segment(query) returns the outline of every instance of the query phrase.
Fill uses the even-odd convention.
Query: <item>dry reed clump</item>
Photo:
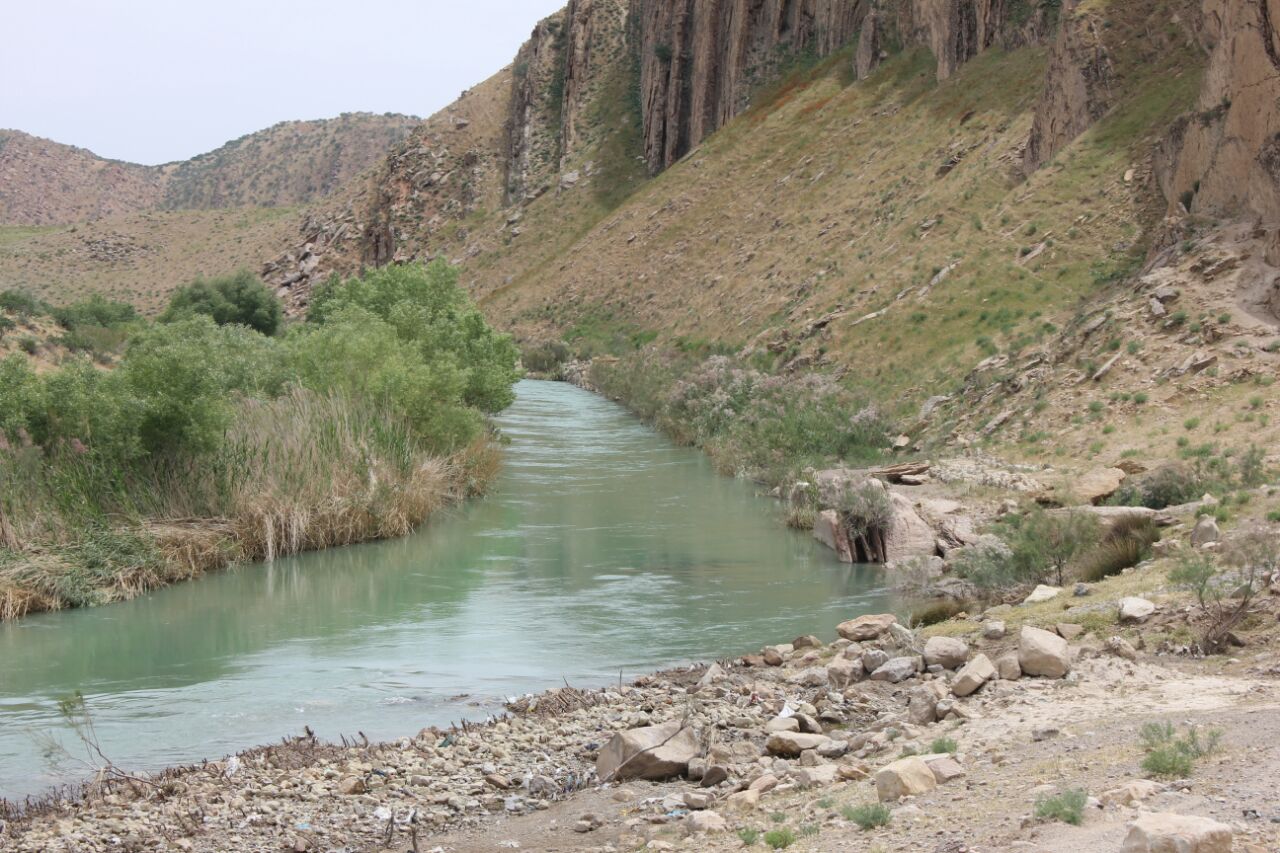
[[[433,455],[415,437],[408,423],[351,396],[295,389],[273,400],[242,399],[221,448],[208,455],[156,462],[134,472],[119,496],[103,496],[92,518],[69,514],[55,487],[68,481],[55,466],[32,467],[33,478],[24,483],[24,514],[0,515],[4,539],[0,554],[0,620],[16,619],[35,612],[101,604],[136,597],[146,591],[222,569],[236,560],[273,559],[302,552],[408,534],[441,507],[482,492],[500,467],[500,450],[483,438],[448,459]]]

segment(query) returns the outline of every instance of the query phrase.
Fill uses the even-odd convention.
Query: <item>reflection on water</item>
[[[748,485],[717,476],[696,451],[674,447],[611,403],[563,383],[522,382],[516,404],[498,420],[510,442],[501,479],[490,497],[438,518],[413,537],[254,565],[109,608],[40,616],[0,628],[0,796],[14,797],[60,780],[39,756],[32,732],[63,732],[56,700],[79,689],[87,697],[105,753],[122,766],[147,767],[216,757],[311,727],[327,738],[360,730],[376,739],[412,734],[422,727],[486,713],[496,698],[558,685],[599,683],[679,661],[728,655],[807,632],[825,632],[850,615],[886,607],[873,568],[841,566],[805,536],[781,529],[771,501],[755,496]]]

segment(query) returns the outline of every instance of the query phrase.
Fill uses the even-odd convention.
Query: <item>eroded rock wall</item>
[[[771,73],[789,57],[807,53],[825,57],[855,39],[868,5],[866,0],[633,0],[631,8],[640,60],[640,90],[643,119],[645,157],[651,173],[663,170],[748,106],[752,90],[769,79]]]
[[[1211,54],[1196,112],[1184,118],[1172,134],[1161,182],[1172,213],[1180,213],[1186,205],[1194,213],[1217,217],[1253,217],[1269,228],[1280,226],[1280,32],[1280,0],[1205,0],[1203,11],[1203,41]]]

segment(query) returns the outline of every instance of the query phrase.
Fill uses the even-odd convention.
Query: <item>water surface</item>
[[[0,797],[21,797],[70,778],[41,755],[41,741],[52,735],[79,753],[57,710],[57,700],[79,690],[86,696],[104,752],[121,767],[146,768],[217,757],[311,728],[327,739],[359,731],[377,740],[413,734],[425,726],[492,714],[501,697],[559,686],[600,684],[670,664],[733,655],[809,632],[828,633],[842,619],[889,606],[874,568],[843,566],[808,537],[782,528],[775,502],[757,495],[751,485],[716,475],[702,453],[674,446],[614,404],[566,384],[525,381],[518,386],[518,402],[497,420],[510,441],[502,474],[491,496],[439,517],[412,537],[249,566],[106,608],[37,616],[0,628]]]

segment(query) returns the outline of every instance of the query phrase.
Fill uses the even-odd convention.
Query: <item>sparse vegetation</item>
[[[842,817],[856,824],[863,830],[868,830],[889,825],[892,817],[890,809],[882,803],[868,803],[855,806],[845,806],[841,811]]]
[[[1035,816],[1041,820],[1058,821],[1075,826],[1083,824],[1083,814],[1088,798],[1086,792],[1080,789],[1069,789],[1059,794],[1038,799],[1035,805]]]
[[[1179,736],[1172,723],[1147,723],[1139,731],[1140,740],[1145,756],[1141,763],[1142,769],[1150,775],[1158,778],[1181,779],[1190,777],[1194,769],[1195,762],[1216,752],[1223,734],[1218,730],[1212,730],[1203,736],[1196,727],[1188,727],[1183,735]]]
[[[1199,550],[1192,550],[1179,556],[1177,564],[1169,576],[1171,582],[1193,593],[1199,609],[1200,636],[1197,645],[1202,654],[1218,654],[1235,641],[1233,633],[1249,614],[1255,598],[1262,591],[1263,579],[1280,569],[1280,534],[1270,527],[1254,526],[1236,533],[1223,551],[1222,559],[1228,570],[1221,571],[1215,555]]]
[[[795,832],[788,828],[781,828],[768,831],[764,835],[764,840],[767,846],[776,850],[781,849],[785,849],[791,846],[798,840]]]

